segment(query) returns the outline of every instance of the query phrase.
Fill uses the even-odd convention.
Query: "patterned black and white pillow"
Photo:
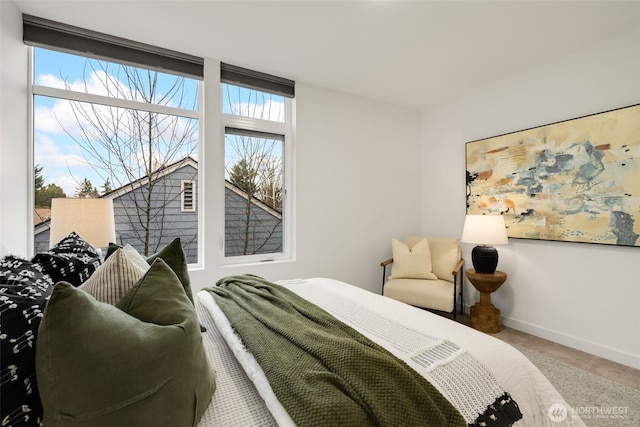
[[[0,336],[0,360],[2,380],[0,390],[0,419],[4,425],[37,426],[41,424],[43,411],[37,387],[35,359],[37,333],[45,307],[54,287],[50,277],[43,272],[40,266],[29,261],[15,256],[7,256],[0,259],[0,310],[2,318]]]
[[[101,261],[97,250],[83,239],[77,233],[72,232],[48,251],[39,253],[33,257],[32,262],[40,264],[44,272],[50,276],[54,283],[61,281],[65,281],[77,287],[87,280],[100,265]]]

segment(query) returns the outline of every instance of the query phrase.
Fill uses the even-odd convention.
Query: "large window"
[[[117,244],[130,244],[147,256],[179,236],[190,263],[197,263],[203,240],[200,234],[203,215],[200,204],[203,184],[200,178],[206,165],[198,167],[201,130],[203,59],[39,18],[23,15],[24,41],[32,47],[33,135],[35,222],[35,252],[48,249],[51,199],[57,197],[109,198],[113,200]],[[224,189],[220,218],[214,212],[208,215],[223,224],[221,256],[223,263],[292,259],[294,218],[292,199],[294,81],[222,63],[220,69],[223,132],[219,136],[224,149]]]
[[[266,261],[291,257],[291,239],[293,218],[289,189],[291,184],[292,130],[292,112],[293,82],[223,64],[221,69],[223,113],[225,165],[224,200],[224,257],[228,260]]]
[[[33,125],[35,190],[35,252],[49,248],[49,210],[52,197],[96,197],[113,199],[118,244],[130,244],[146,256],[180,236],[190,264],[198,262],[198,165],[200,122],[199,96],[201,84],[199,78],[185,77],[184,73],[163,72],[153,67],[105,58],[66,53],[48,48],[33,47]],[[25,41],[29,35],[25,25]]]

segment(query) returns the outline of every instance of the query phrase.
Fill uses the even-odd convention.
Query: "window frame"
[[[221,191],[221,211],[220,264],[229,266],[247,264],[270,262],[291,261],[295,260],[294,239],[295,222],[294,197],[294,163],[295,149],[294,124],[295,98],[284,96],[284,122],[279,122],[236,115],[221,112],[220,136],[223,154],[220,162],[222,170],[224,170],[225,157],[224,153],[226,141],[226,129],[231,128],[253,132],[277,135],[283,137],[283,146],[282,213],[282,251],[269,254],[258,254],[227,256],[225,244],[225,191]],[[223,85],[228,84],[239,86],[238,84],[220,81],[220,108],[225,100]],[[223,180],[220,185],[224,186],[225,179],[223,175]]]
[[[28,48],[28,109],[29,166],[33,171],[35,162],[34,153],[35,149],[34,106],[37,95],[93,103],[101,96],[35,85],[34,47],[38,47],[70,53],[94,59],[99,59],[198,79],[198,108],[196,112],[186,110],[177,115],[198,120],[198,167],[195,186],[198,238],[198,262],[189,266],[189,270],[198,270],[216,258],[210,255],[216,250],[205,251],[219,238],[220,242],[218,266],[246,264],[254,262],[295,260],[295,81],[223,63],[217,60],[202,58],[45,19],[23,14],[24,43]],[[224,197],[224,174],[225,131],[227,127],[283,135],[282,230],[282,251],[274,254],[225,257],[224,246],[225,232]],[[273,93],[285,97],[284,123],[230,115],[222,112],[222,83]],[[127,100],[107,97],[108,104],[118,108],[131,108],[158,113],[175,115],[174,110],[167,111],[164,106],[138,105]],[[34,212],[35,192],[31,190],[28,199],[30,211]],[[29,249],[33,252],[35,227],[30,227]],[[220,225],[205,231],[205,225],[210,220]],[[34,175],[29,173],[29,189],[34,190]]]
[[[51,46],[36,45],[27,45],[28,51],[28,92],[29,96],[28,107],[29,168],[33,172],[35,165],[35,102],[36,96],[42,96],[76,102],[104,105],[111,107],[129,109],[193,119],[198,122],[197,142],[198,157],[202,158],[204,133],[204,81],[193,76],[169,72],[162,70],[154,70],[156,71],[196,80],[198,85],[197,102],[197,110],[192,110],[142,102],[46,86],[35,84],[36,73],[35,48],[57,51],[87,58],[94,59],[141,68],[149,68],[142,64],[123,63],[111,58],[101,58],[80,52],[74,52],[64,51]],[[199,163],[197,171],[194,188],[193,211],[180,210],[183,212],[197,213],[197,262],[188,264],[189,268],[201,268],[204,264],[204,252],[203,207],[198,211],[196,201],[203,190],[202,185],[203,165]],[[33,177],[31,177],[29,197],[29,212],[35,212],[35,195]],[[30,227],[29,245],[31,254],[35,249],[35,227]],[[181,209],[183,206],[183,188],[181,184]]]

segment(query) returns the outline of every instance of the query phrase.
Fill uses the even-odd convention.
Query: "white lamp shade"
[[[75,232],[86,241],[96,248],[102,248],[115,241],[115,229],[113,205],[112,199],[92,198],[53,198],[51,208],[50,247],[56,244],[70,233]]]
[[[485,245],[508,244],[508,238],[503,216],[501,215],[467,215],[465,221],[463,232],[461,238],[461,242]]]

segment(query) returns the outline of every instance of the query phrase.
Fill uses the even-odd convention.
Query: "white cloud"
[[[232,110],[242,116],[280,122],[284,121],[285,105],[280,102],[269,100],[262,104],[242,102],[235,103]]]
[[[62,146],[51,138],[47,136],[37,134],[35,140],[34,159],[35,163],[44,167],[47,166],[55,167],[80,166],[86,166],[87,164],[83,157],[73,153],[66,152],[61,152]]]
[[[61,79],[51,74],[43,74],[36,76],[36,84],[43,86],[56,88],[63,89],[65,88],[64,81]]]
[[[67,89],[78,92],[107,96],[115,96],[119,93],[128,93],[128,86],[124,83],[112,75],[108,74],[102,70],[94,70],[89,73],[86,79],[82,78],[74,81],[66,82],[62,78],[49,74],[43,74],[36,76],[36,84],[43,86],[61,89]]]
[[[69,196],[73,194],[77,185],[77,179],[72,171],[77,171],[79,167],[83,168],[87,166],[86,162],[82,157],[72,153],[65,153],[61,151],[61,146],[52,139],[44,135],[36,135],[34,154],[34,164],[38,165],[43,168],[42,173],[45,181],[45,185],[52,184],[58,185],[64,190],[66,195]]]
[[[63,135],[68,133],[72,135],[80,135],[81,126],[88,124],[85,120],[80,119],[80,124],[78,119],[74,116],[73,109],[70,101],[61,99],[57,99],[52,107],[39,105],[34,108],[34,126],[36,132],[42,132],[55,135]]]
[[[52,182],[62,188],[66,196],[69,197],[73,196],[77,187],[78,187],[78,183],[82,181],[81,179],[72,175],[63,175],[52,178]]]

